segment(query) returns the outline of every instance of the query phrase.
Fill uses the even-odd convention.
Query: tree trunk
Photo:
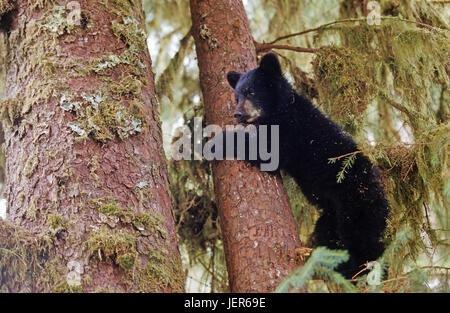
[[[14,10],[3,16],[1,25],[8,34],[6,38],[6,100],[2,102],[3,126],[5,134],[7,222],[0,221],[0,289],[8,292],[107,291],[121,292],[154,291],[161,292],[182,291],[184,284],[168,187],[168,177],[162,145],[162,139],[150,59],[142,26],[143,14],[140,0],[126,1],[32,1],[18,0]]]
[[[256,167],[252,167],[240,161],[215,161],[213,165],[214,187],[220,216],[231,292],[271,292],[278,284],[296,265],[294,251],[300,244],[297,228],[280,176],[261,172]],[[229,70],[246,71],[256,66],[256,53],[243,5],[240,0],[222,1],[204,0],[190,0],[194,36],[200,72],[200,80],[204,103],[207,124],[214,124],[222,126],[235,124],[233,116],[233,91],[226,81],[226,74]]]

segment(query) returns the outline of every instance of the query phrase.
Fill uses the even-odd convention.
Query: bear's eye
[[[246,92],[246,96],[249,97],[253,97],[255,94],[253,90],[254,89],[247,89]]]

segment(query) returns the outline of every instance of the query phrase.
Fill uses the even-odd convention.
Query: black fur
[[[319,207],[322,213],[315,227],[314,237],[316,245],[337,249],[347,249],[350,255],[349,261],[338,269],[348,278],[357,272],[366,261],[373,261],[381,255],[384,249],[382,240],[389,209],[379,178],[378,171],[362,153],[357,154],[353,165],[348,171],[341,183],[337,183],[337,175],[342,166],[342,158],[334,164],[329,164],[329,158],[333,158],[357,151],[358,147],[350,136],[344,133],[341,127],[326,117],[307,99],[294,91],[292,87],[283,76],[277,57],[271,53],[263,57],[260,67],[241,74],[232,71],[226,76],[235,90],[236,102],[241,103],[247,99],[261,111],[259,118],[251,123],[258,125],[280,125],[280,167],[292,175],[308,200]],[[237,121],[245,124],[245,119]]]

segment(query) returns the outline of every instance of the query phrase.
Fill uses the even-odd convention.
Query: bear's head
[[[292,96],[290,84],[284,78],[278,58],[275,54],[267,53],[261,60],[259,67],[244,73],[240,73],[233,71],[228,72],[227,77],[228,82],[235,91],[236,106],[234,116],[238,123],[247,124],[263,124],[270,123],[273,117],[279,113],[281,108],[288,99],[288,95]]]

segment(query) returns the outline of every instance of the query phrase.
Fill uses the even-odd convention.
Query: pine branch
[[[343,164],[340,171],[338,173],[336,177],[337,179],[337,183],[341,183],[344,179],[345,175],[348,171],[353,165],[357,155],[363,151],[358,150],[358,151],[353,152],[342,155],[337,157],[327,159],[329,164],[333,164],[338,160],[344,158]]]
[[[296,269],[276,288],[275,292],[279,292],[283,293],[288,292],[291,290],[298,290],[303,288],[304,286],[313,276],[322,278],[330,281],[342,287],[345,292],[355,292],[355,289],[352,284],[345,279],[342,275],[333,270],[340,264],[347,261],[349,257],[347,251],[341,250],[330,250],[324,247],[318,247],[313,252],[307,262],[302,266]]]
[[[257,54],[267,52],[273,49],[288,50],[299,52],[310,53],[315,53],[319,51],[320,49],[297,47],[286,45],[276,45],[269,43],[259,43],[255,41],[256,42],[254,42]]]
[[[312,32],[318,31],[330,26],[343,23],[356,22],[367,21],[367,16],[362,18],[354,18],[338,20],[318,26],[318,27],[301,31],[299,32],[281,36],[266,44],[272,45],[279,41],[297,36],[303,35]],[[437,29],[442,30],[441,28],[434,27],[430,25],[423,23],[397,17],[381,16],[380,19],[383,20],[396,20],[402,22],[416,24],[416,25],[428,28],[428,29],[437,30]]]

